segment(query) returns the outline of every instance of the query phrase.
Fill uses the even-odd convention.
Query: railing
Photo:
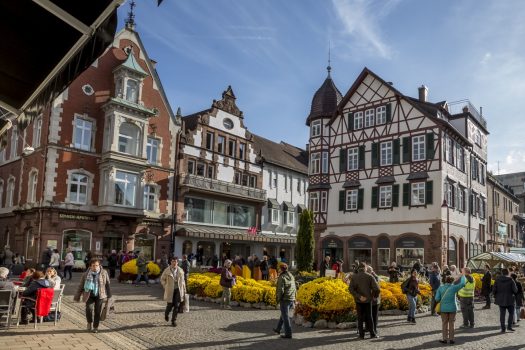
[[[264,202],[266,199],[266,191],[260,189],[238,185],[223,181],[203,177],[189,174],[182,174],[180,181],[180,185],[217,192],[218,193],[259,200]]]
[[[467,99],[457,101],[449,102],[448,107],[449,112],[451,115],[463,113],[466,108],[474,118],[485,128],[487,128],[487,121],[472,103]]]

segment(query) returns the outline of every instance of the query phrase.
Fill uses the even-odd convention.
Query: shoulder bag
[[[442,313],[441,312],[441,302],[444,298],[448,292],[451,286],[449,286],[443,295],[438,303],[436,303],[435,308],[435,312],[438,314]]]

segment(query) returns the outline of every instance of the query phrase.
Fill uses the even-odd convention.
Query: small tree
[[[298,270],[311,272],[314,259],[314,252],[315,246],[314,235],[314,231],[313,212],[309,210],[304,210],[300,216],[299,226],[296,245],[297,259]]]

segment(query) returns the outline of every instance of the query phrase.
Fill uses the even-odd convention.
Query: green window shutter
[[[430,160],[434,158],[434,133],[427,133],[426,136],[426,155],[428,160]]]
[[[371,207],[373,208],[377,208],[378,206],[378,187],[372,187],[371,200]]]
[[[392,203],[393,207],[398,207],[399,205],[399,184],[394,184],[392,187]]]
[[[346,191],[344,190],[340,191],[339,192],[339,211],[344,211],[345,209],[345,199]]]
[[[411,161],[411,138],[409,137],[404,137],[403,140],[403,163],[407,163]]]
[[[347,171],[347,150],[342,148],[340,151],[340,172],[343,173]]]
[[[358,192],[358,209],[363,209],[364,197],[364,189],[359,189]]]
[[[426,194],[425,198],[426,200],[426,204],[433,204],[433,181],[427,181],[426,184]]]
[[[403,206],[409,206],[410,192],[410,184],[408,183],[404,183],[403,186]]]
[[[379,164],[379,143],[372,143],[372,167],[377,167]]]
[[[348,130],[352,131],[354,127],[354,113],[350,112],[349,114],[348,112]]]
[[[386,119],[387,123],[392,121],[392,107],[390,103],[386,105]]]
[[[393,164],[400,164],[400,139],[395,139],[393,142]]]
[[[359,146],[359,169],[365,169],[365,146],[363,145],[361,146]]]

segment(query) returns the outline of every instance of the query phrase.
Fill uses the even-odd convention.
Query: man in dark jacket
[[[358,268],[358,273],[353,275],[351,281],[349,288],[350,293],[352,294],[356,303],[356,307],[358,322],[359,338],[364,340],[365,330],[363,327],[363,322],[366,322],[366,329],[370,331],[371,338],[376,338],[378,337],[374,330],[375,330],[372,318],[372,304],[373,298],[379,296],[380,291],[379,284],[372,275],[366,273],[366,263],[360,262]]]
[[[492,288],[492,277],[489,265],[485,265],[485,272],[483,277],[482,280],[481,295],[483,295],[485,299],[486,303],[486,305],[482,308],[485,309],[490,309],[491,305],[491,300],[490,296]]]
[[[52,252],[51,247],[47,247],[47,249],[43,252],[42,257],[42,270],[44,270],[48,267],[51,260]]]
[[[435,309],[436,303],[435,296],[437,291],[441,284],[439,266],[433,264],[432,269],[432,270],[429,275],[429,283],[432,289],[431,310],[431,315],[435,315]]]
[[[275,333],[279,334],[284,325],[284,333],[280,338],[292,338],[292,332],[290,318],[290,311],[294,305],[296,297],[296,288],[294,276],[288,271],[288,265],[284,262],[281,266],[281,273],[279,276],[276,289],[276,300],[280,305],[281,315],[277,327],[273,329]]]
[[[330,257],[328,254],[321,263],[320,266],[319,270],[320,272],[320,277],[325,277],[326,275],[326,271],[330,269],[331,268],[330,263]]]
[[[494,284],[493,288],[493,292],[495,300],[495,304],[499,306],[500,310],[500,318],[501,332],[504,333],[507,331],[513,332],[515,330],[512,328],[514,315],[515,295],[518,291],[516,284],[513,279],[509,275],[509,271],[506,267],[501,271],[502,275],[497,278]],[[507,310],[509,314],[508,318],[507,327],[505,329],[505,314]]]
[[[185,255],[182,255],[182,261],[180,266],[182,269],[184,273],[184,277],[186,285],[187,285],[187,281],[190,269],[190,263],[188,260],[187,255],[183,254]]]

